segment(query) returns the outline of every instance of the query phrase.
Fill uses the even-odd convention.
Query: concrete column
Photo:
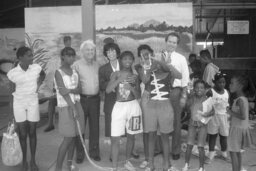
[[[95,42],[95,9],[94,0],[82,0],[82,33],[82,41],[86,40],[91,39]]]

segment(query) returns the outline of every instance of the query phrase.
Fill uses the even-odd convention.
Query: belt
[[[99,97],[99,94],[93,95],[89,95],[81,94],[79,95],[83,98],[85,98],[89,99]]]
[[[136,100],[134,99],[130,99],[132,100],[120,101],[115,101],[118,102],[123,103],[124,102],[128,102]]]

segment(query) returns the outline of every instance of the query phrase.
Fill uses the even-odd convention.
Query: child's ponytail
[[[244,87],[242,89],[246,96],[247,97],[254,97],[255,95],[255,91],[256,93],[255,87],[253,83],[253,82],[249,76],[244,74],[245,75],[238,75],[234,77],[237,78],[238,82]]]

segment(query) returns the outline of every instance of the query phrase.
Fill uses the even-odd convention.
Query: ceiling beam
[[[192,5],[196,9],[256,9],[256,3],[197,3]]]
[[[225,18],[234,17],[245,17],[250,15],[247,14],[232,14],[228,15],[205,15],[199,16],[199,15],[194,17],[197,19],[203,18],[201,19],[206,18],[223,18],[227,17]]]
[[[18,8],[22,8],[20,7],[24,8],[25,7],[25,3],[24,3],[17,5],[13,7],[5,9],[0,11],[0,13],[3,13],[8,12],[12,10],[16,10]]]

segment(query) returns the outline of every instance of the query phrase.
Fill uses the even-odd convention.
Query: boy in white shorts
[[[116,94],[116,102],[114,106],[112,111],[111,130],[111,144],[112,162],[113,170],[117,170],[117,166],[119,149],[119,141],[121,136],[125,134],[125,129],[127,133],[126,155],[126,159],[125,168],[130,171],[134,171],[136,170],[132,164],[128,161],[131,157],[134,141],[135,134],[142,133],[142,114],[140,106],[137,100],[140,94],[139,83],[136,75],[132,71],[131,67],[134,61],[134,55],[129,51],[124,51],[120,56],[121,66],[121,70],[114,72],[111,76],[110,82],[108,84],[106,89],[106,93],[109,93],[115,90]]]

